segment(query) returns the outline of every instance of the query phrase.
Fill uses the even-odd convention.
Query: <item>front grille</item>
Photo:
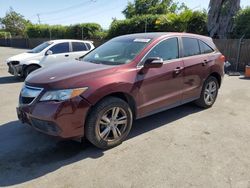
[[[61,130],[54,122],[46,121],[38,119],[32,117],[31,119],[31,123],[34,127],[43,132],[54,135],[58,135],[61,131]]]
[[[21,91],[20,96],[19,102],[22,106],[23,103],[24,105],[31,104],[39,95],[42,91],[42,88],[31,87],[31,86],[24,85],[24,86]]]

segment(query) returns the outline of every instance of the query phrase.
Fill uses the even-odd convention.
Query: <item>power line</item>
[[[56,14],[66,11],[70,9],[77,8],[79,8],[84,5],[85,7],[87,3],[95,2],[98,0],[88,0],[83,2],[82,3],[70,6],[65,8],[59,9],[53,11],[43,12],[37,13],[41,16],[42,15],[49,15]],[[29,16],[28,19],[32,18],[38,15],[36,13],[35,15]]]
[[[99,5],[100,6],[96,9],[89,9],[88,11],[84,11],[84,12],[81,10],[81,12],[80,11],[78,15],[78,12],[74,12],[74,14],[69,15],[71,16],[64,17],[66,16],[62,17],[53,19],[43,20],[43,22],[50,23],[54,21],[66,20],[69,21],[69,19],[72,20],[76,18],[82,17],[84,15],[79,15],[80,13],[85,13],[83,14],[89,17],[93,16],[98,15],[101,13],[108,11],[110,11],[110,8],[108,10],[103,7],[105,7],[109,5],[108,3],[107,5],[107,3],[103,1],[103,3]],[[117,8],[115,7],[117,7],[115,3],[114,3],[112,7]],[[101,10],[105,9],[104,10],[104,11]],[[114,8],[111,8],[111,10],[112,9]],[[102,5],[104,6],[101,6]]]
[[[96,0],[88,0],[79,4],[74,5],[64,8],[52,11],[44,12],[39,13],[42,14],[47,14],[48,15],[55,14],[66,11],[70,9],[76,8],[82,6],[82,5],[86,5],[86,3],[91,2],[96,2]]]

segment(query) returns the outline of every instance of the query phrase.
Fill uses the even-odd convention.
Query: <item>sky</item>
[[[79,23],[93,22],[98,23],[105,29],[108,29],[111,22],[113,18],[120,19],[124,19],[124,15],[122,13],[128,2],[128,0],[74,0],[70,1],[62,0],[42,0],[38,1],[30,0],[0,0],[0,17],[4,17],[10,6],[17,12],[23,15],[27,19],[31,20],[33,24],[34,23],[38,23],[39,17],[42,24],[58,24],[67,25]],[[207,9],[210,0],[178,0],[178,2],[184,2],[188,7],[192,9],[197,10]],[[245,7],[250,5],[250,0],[241,0],[241,6]]]

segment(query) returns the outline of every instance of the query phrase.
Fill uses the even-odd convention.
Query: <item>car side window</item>
[[[53,52],[53,54],[57,54],[70,52],[69,51],[69,43],[67,42],[63,42],[65,43],[60,43],[55,45],[49,49],[49,50]]]
[[[91,49],[91,45],[87,42],[84,44],[88,47],[89,51]]]
[[[200,40],[199,39],[199,44],[201,52],[201,54],[212,53],[214,50],[204,42]]]
[[[159,57],[163,59],[164,61],[169,60],[175,59],[179,58],[179,50],[178,39],[176,38],[172,38],[163,41],[156,45],[147,55],[145,59],[152,57]]]
[[[200,50],[198,40],[193,38],[191,38],[183,37],[182,39],[183,43],[184,57],[192,56],[197,55],[201,54],[200,53]]]
[[[72,46],[73,52],[83,51],[87,51],[88,50],[85,44],[86,43],[76,42],[72,42]]]

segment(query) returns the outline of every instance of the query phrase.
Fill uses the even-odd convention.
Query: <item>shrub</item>
[[[67,26],[57,25],[51,25],[53,26],[42,24],[36,24],[34,25],[30,24],[26,29],[26,33],[29,38],[50,38],[50,37],[54,39],[65,38],[80,39],[84,38],[85,39],[92,39],[99,38],[103,36],[102,29],[100,25],[95,23],[87,23],[83,24],[79,24]]]
[[[232,37],[241,38],[244,34],[245,36],[245,38],[250,38],[250,7],[246,7],[246,8],[240,11],[239,12],[235,19],[235,25],[234,30],[232,35],[234,36]]]
[[[107,37],[110,38],[121,35],[132,33],[136,33],[145,32],[145,25],[147,22],[147,32],[188,32],[200,34],[207,34],[206,24],[207,22],[207,15],[205,11],[201,12],[202,11],[196,11],[186,10],[178,14],[174,13],[163,14],[161,15],[148,15],[136,16],[130,19],[120,20],[114,20],[110,27],[109,32]]]
[[[10,32],[0,31],[0,38],[11,38],[11,33]]]

